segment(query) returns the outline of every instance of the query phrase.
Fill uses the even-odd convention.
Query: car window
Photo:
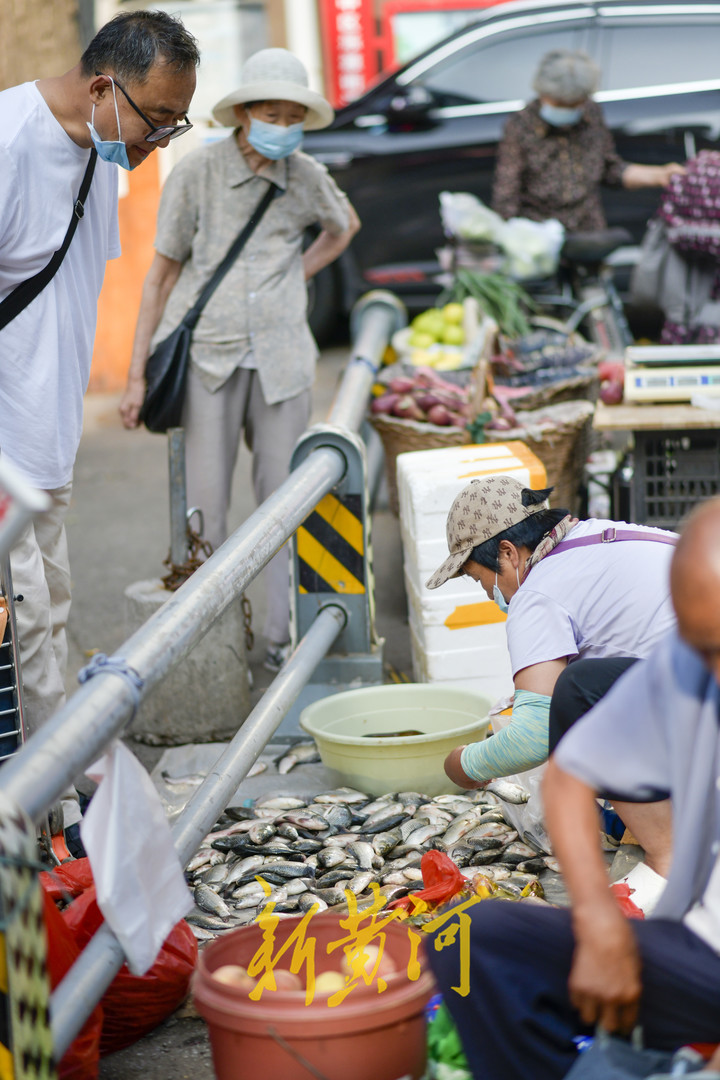
[[[617,25],[598,28],[598,61],[602,69],[601,90],[615,90],[683,82],[720,79],[720,60],[718,56],[718,39],[720,35],[720,18],[710,22],[684,18],[682,22],[675,22],[664,25]]]
[[[587,24],[577,24],[573,26],[555,27],[545,32],[506,33],[491,41],[485,40],[471,45],[423,73],[419,81],[433,92],[441,106],[481,103],[521,99],[529,100],[535,96],[531,85],[539,61],[546,52],[555,49],[575,50],[586,48],[588,35]]]

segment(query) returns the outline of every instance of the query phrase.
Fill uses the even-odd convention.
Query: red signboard
[[[373,0],[319,0],[319,4],[323,47],[326,94],[337,108],[360,96],[378,72],[377,48],[373,8]]]

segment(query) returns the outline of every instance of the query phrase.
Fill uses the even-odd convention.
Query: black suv
[[[715,146],[720,133],[720,3],[686,0],[674,3],[655,0],[557,0],[517,0],[479,11],[477,20],[395,71],[338,113],[331,128],[307,134],[304,148],[329,168],[358,211],[364,226],[340,261],[318,277],[311,321],[320,338],[325,336],[338,310],[348,310],[357,297],[371,287],[389,287],[412,307],[425,306],[437,291],[435,250],[443,243],[438,197],[442,190],[473,192],[489,204],[497,146],[507,117],[534,96],[530,85],[540,58],[552,48],[584,49],[598,62],[603,74],[597,98],[615,138],[618,152],[627,161],[651,164],[685,160],[701,149]],[[605,189],[604,196],[609,225],[626,227],[638,243],[660,197],[656,190]]]

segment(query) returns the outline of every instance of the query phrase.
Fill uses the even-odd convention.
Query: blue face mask
[[[499,608],[501,612],[506,613],[508,612],[509,604],[505,599],[499,588],[497,581],[497,573],[496,576],[496,581],[493,587],[493,600]]]
[[[130,165],[125,144],[121,139],[120,124],[116,96],[115,85],[112,81],[112,86],[118,132],[118,140],[101,140],[94,126],[95,103],[93,105],[91,121],[87,123],[92,140],[99,157],[106,161],[117,164],[130,172],[135,166]]]
[[[540,107],[540,115],[543,120],[552,126],[559,127],[574,126],[579,122],[583,114],[583,107],[573,108],[562,107],[543,103]]]
[[[302,144],[304,127],[303,121],[286,127],[282,125],[268,123],[251,117],[251,127],[247,136],[249,144],[259,153],[270,160],[277,160],[287,157]]]
[[[501,592],[497,583],[498,578],[496,572],[496,580],[493,589],[493,599],[499,608],[503,613],[507,613],[509,608],[509,601],[506,600]],[[519,576],[519,571],[516,567],[516,573],[518,588],[520,587]]]

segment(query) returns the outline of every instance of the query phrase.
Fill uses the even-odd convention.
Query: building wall
[[[29,80],[60,74],[75,65],[81,53],[80,6],[77,0],[14,0],[0,0],[0,90]]]

